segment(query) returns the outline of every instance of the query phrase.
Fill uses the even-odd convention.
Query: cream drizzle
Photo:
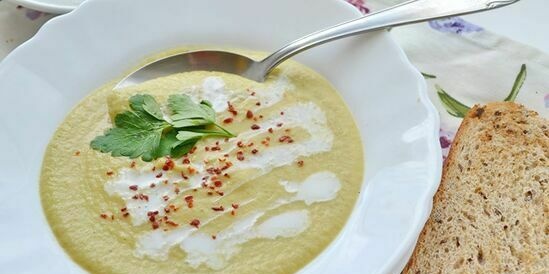
[[[158,260],[166,260],[171,247],[179,244],[181,249],[188,253],[187,262],[196,268],[203,263],[214,269],[220,269],[239,249],[241,244],[256,238],[274,239],[278,237],[292,237],[304,231],[309,225],[308,210],[292,211],[273,216],[259,224],[258,220],[268,212],[287,204],[302,201],[308,205],[317,202],[322,202],[334,199],[341,186],[337,177],[331,172],[323,171],[312,175],[300,183],[284,181],[279,182],[292,196],[278,200],[262,211],[256,211],[241,219],[219,234],[215,241],[188,224],[168,231],[158,230],[147,232],[139,236],[134,255],[140,257],[146,256]],[[233,161],[231,172],[248,169],[260,170],[244,181],[236,182],[236,186],[232,191],[246,183],[269,172],[275,168],[292,164],[300,157],[305,157],[331,150],[334,136],[328,126],[324,112],[313,102],[297,103],[282,110],[284,115],[269,117],[259,124],[262,130],[252,130],[241,133],[226,144],[228,148],[217,155],[211,152],[212,158],[217,158],[226,153],[236,150],[238,141],[246,142],[262,134],[269,128],[276,128],[276,124],[283,123],[285,128],[301,128],[308,133],[308,138],[301,141],[263,149],[259,155],[247,155],[245,161]],[[144,170],[122,169],[116,178],[106,183],[104,189],[109,195],[121,197],[124,201],[132,219],[132,225],[137,226],[148,221],[147,212],[158,211],[160,216],[164,215],[163,209],[179,195],[174,191],[174,186],[180,187],[179,193],[201,187],[202,178],[208,175],[202,163],[192,163],[197,173],[189,178],[188,182],[183,185],[180,177],[170,177],[169,173],[165,173],[159,178],[155,177],[158,173],[145,168]],[[206,77],[200,87],[193,87],[185,92],[197,101],[209,99],[217,113],[227,109],[227,102],[243,99],[245,103],[249,96],[240,95],[227,89],[222,79],[218,77]],[[255,90],[256,94],[253,100],[261,102],[261,109],[271,106],[282,100],[284,93],[294,87],[283,74],[268,88]],[[202,227],[230,211],[226,210],[215,215],[206,220],[201,220]],[[147,194],[148,202],[133,198],[136,193]],[[128,188],[133,185],[138,185],[138,192]],[[254,199],[239,204],[243,207]],[[155,184],[155,188],[150,188],[151,183]],[[225,192],[225,198],[231,192]]]

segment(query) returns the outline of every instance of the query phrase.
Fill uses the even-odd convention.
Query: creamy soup
[[[345,225],[358,197],[363,177],[363,152],[359,134],[350,112],[334,88],[317,73],[293,61],[288,61],[275,70],[264,83],[257,83],[235,75],[213,72],[188,72],[160,78],[118,91],[111,90],[115,81],[90,94],[71,111],[55,133],[47,149],[43,164],[40,189],[43,207],[49,223],[59,242],[71,257],[86,270],[97,273],[290,273],[298,271],[324,250]],[[195,101],[208,100],[215,111],[218,123],[237,136],[230,138],[202,138],[189,153],[179,158],[163,157],[150,162],[122,157],[116,157],[91,149],[89,142],[112,126],[112,117],[128,109],[128,99],[134,94],[150,94],[162,105],[172,94],[186,94]],[[253,52],[241,52],[254,57],[263,56]]]

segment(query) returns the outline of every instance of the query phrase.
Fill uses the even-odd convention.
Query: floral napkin
[[[444,152],[447,153],[454,135],[461,122],[461,117],[472,105],[496,101],[517,101],[538,112],[544,117],[549,118],[549,56],[543,52],[500,36],[457,17],[397,28],[390,30],[396,40],[404,50],[413,64],[421,71],[426,79],[430,98],[438,109],[441,116],[440,142]],[[28,9],[9,2],[0,0],[0,60],[16,47],[35,34],[42,24],[54,16]],[[345,0],[365,14],[393,5],[404,0]]]

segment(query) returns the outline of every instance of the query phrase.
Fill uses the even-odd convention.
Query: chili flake
[[[222,182],[223,181],[218,181],[220,180],[214,182],[215,187],[221,187],[223,185]]]
[[[304,162],[305,161],[301,160],[297,162],[297,164],[299,167],[303,167],[304,166]]]
[[[168,157],[162,169],[165,171],[167,171],[173,169],[175,166],[175,164],[173,160],[169,158]]]
[[[111,176],[115,173],[112,171],[107,171],[106,174],[107,176]]]
[[[239,204],[235,203],[232,203],[231,205],[234,209],[238,209],[239,208]]]
[[[224,211],[224,207],[223,206],[219,206],[217,207],[212,207],[211,209],[214,211]]]
[[[139,190],[138,189],[138,186],[136,185],[133,185],[129,186],[129,189],[135,191]]]
[[[81,152],[79,151],[75,151],[74,156],[80,156]]]
[[[198,230],[200,223],[201,222],[197,219],[193,219],[189,224],[192,226],[196,227]]]
[[[135,160],[134,162],[133,160],[130,164],[130,168],[135,168],[136,164]]]
[[[248,110],[246,114],[246,118],[251,119],[255,116],[254,115],[252,111],[250,110]]]
[[[257,149],[253,149],[251,152],[253,153],[251,154],[257,154],[258,152],[258,150]]]
[[[233,118],[231,117],[225,119],[224,118],[223,123],[228,124],[233,122]]]
[[[279,138],[279,142],[283,143],[285,142],[289,143],[293,143],[293,139],[289,136],[285,135],[287,136],[283,136]]]
[[[154,177],[159,178],[163,176],[163,173],[161,172],[159,173]]]
[[[260,129],[260,126],[256,124],[253,124],[251,127],[252,130],[256,130]]]
[[[245,158],[242,151],[238,151],[236,155],[238,160],[241,161],[243,161]]]

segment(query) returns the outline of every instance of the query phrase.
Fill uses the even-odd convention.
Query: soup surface
[[[334,88],[317,73],[296,62],[288,61],[275,70],[264,83],[257,83],[238,76],[216,72],[191,72],[172,75],[114,92],[111,83],[87,96],[71,111],[55,133],[47,149],[43,164],[40,189],[42,202],[48,222],[61,245],[78,264],[93,273],[287,273],[296,272],[317,256],[337,235],[345,224],[354,206],[362,184],[364,160],[360,137],[350,112]],[[236,135],[232,138],[209,137],[201,139],[190,152],[179,158],[162,157],[149,162],[110,155],[90,148],[90,142],[110,128],[116,115],[129,109],[127,100],[135,94],[150,94],[163,106],[172,94],[186,94],[195,101],[208,100],[216,113],[217,123]],[[240,51],[248,56],[261,57],[261,53]]]

